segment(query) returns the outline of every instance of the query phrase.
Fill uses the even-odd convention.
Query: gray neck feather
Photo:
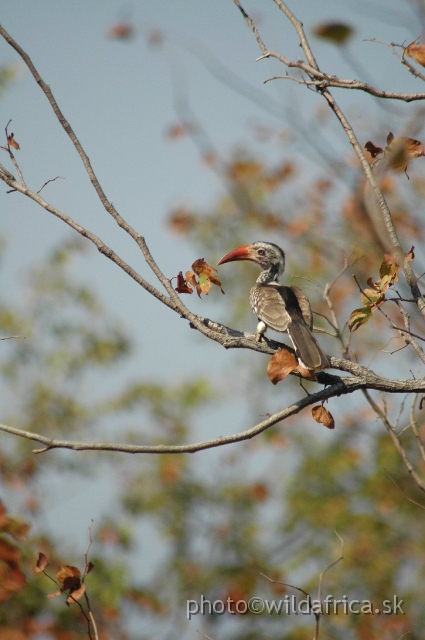
[[[269,268],[262,271],[256,281],[257,283],[262,284],[266,284],[272,282],[277,282],[281,273],[283,272],[283,268],[281,271],[281,264],[272,264]]]

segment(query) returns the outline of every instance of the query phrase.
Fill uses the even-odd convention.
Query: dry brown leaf
[[[198,275],[205,274],[209,279],[214,273],[218,272],[216,268],[206,263],[204,259],[200,258],[195,261],[192,265],[193,271]]]
[[[40,552],[39,551],[39,556],[36,564],[35,573],[39,573],[43,571],[48,565],[48,561],[47,557],[44,553]]]
[[[303,367],[299,362],[296,368],[299,373],[305,378],[312,380],[316,379],[315,371],[313,370],[307,369]]]
[[[197,285],[197,282],[195,274],[193,271],[186,271],[185,276],[187,282],[194,287],[198,286]]]
[[[334,429],[335,425],[333,417],[331,413],[322,405],[318,405],[312,408],[312,415],[315,421],[323,424],[329,429]]]
[[[389,158],[389,166],[392,170],[399,171],[406,171],[410,159],[420,157],[425,155],[425,149],[423,144],[419,141],[415,139],[402,136],[393,139],[391,143],[386,149],[390,155]]]
[[[425,44],[418,44],[416,40],[407,46],[404,50],[404,54],[412,58],[422,66],[425,66]]]
[[[78,600],[82,597],[85,592],[86,588],[86,584],[82,584],[76,589],[71,591],[71,592],[67,598],[66,601],[67,604],[75,604],[77,600]]]
[[[56,574],[58,579],[63,585],[62,590],[66,591],[67,589],[71,589],[80,585],[80,580],[81,574],[78,568],[68,564],[65,564]]]
[[[380,147],[376,146],[373,142],[369,141],[367,141],[365,145],[365,149],[369,152],[373,159],[375,159],[379,154],[383,153],[384,150]]]
[[[404,150],[407,156],[413,158],[421,157],[425,155],[425,148],[423,144],[419,141],[415,139],[411,138],[400,138],[404,146]]]
[[[94,569],[94,565],[90,560],[87,567],[87,574],[91,572]]]
[[[388,147],[391,144],[394,139],[394,134],[390,131],[389,131],[386,142]]]
[[[214,275],[217,271],[217,269],[211,265],[205,262],[204,258],[200,258],[193,263],[192,266],[193,271],[197,274],[199,280],[196,286],[199,297],[201,292],[202,293],[208,294],[211,288],[211,284],[214,284],[220,287],[223,294],[225,293],[221,287],[221,281]]]
[[[412,246],[408,253],[406,254],[405,261],[404,259],[405,264],[414,260],[415,256],[414,251],[414,246]]]
[[[14,134],[12,133],[7,136],[7,144],[17,150],[21,149],[20,148],[20,146],[18,143],[14,138]]]
[[[52,593],[48,593],[46,597],[49,598],[56,597],[60,595],[61,595],[62,591],[63,590],[59,589],[58,590]]]
[[[177,285],[174,289],[179,293],[184,293],[191,294],[194,292],[193,291],[192,287],[188,284],[183,276],[181,270],[177,276]],[[187,273],[191,273],[186,271],[186,275],[187,277]]]
[[[289,375],[292,371],[298,367],[298,361],[292,352],[286,349],[280,349],[273,355],[268,364],[267,369],[267,374],[271,382],[275,385]]]

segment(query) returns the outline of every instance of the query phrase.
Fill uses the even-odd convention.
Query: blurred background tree
[[[82,567],[92,511],[99,500],[103,507],[94,524],[90,559],[95,565],[86,582],[100,638],[192,637],[198,627],[214,638],[312,638],[315,616],[229,614],[186,618],[186,600],[248,600],[253,595],[276,600],[294,592],[259,575],[301,586],[315,598],[320,570],[339,556],[335,528],[345,541],[344,559],[327,574],[323,593],[380,603],[398,594],[406,615],[330,615],[323,619],[321,633],[330,638],[398,638],[405,633],[420,639],[424,625],[423,592],[425,518],[419,505],[422,496],[367,399],[359,393],[329,402],[337,426],[329,432],[306,412],[272,428],[251,441],[195,455],[127,456],[122,454],[52,450],[35,456],[33,443],[2,434],[1,470],[3,507],[0,517],[0,637],[6,640],[76,640],[87,636],[87,623],[76,606],[66,607],[63,598],[46,599],[54,587],[45,576],[33,574],[38,551],[49,557],[48,573],[53,576],[64,563]],[[169,144],[192,138],[203,165],[219,179],[215,194],[208,206],[171,206],[167,216],[170,252],[205,257],[211,264],[233,247],[253,239],[271,240],[287,249],[286,283],[299,285],[310,295],[325,352],[355,359],[381,373],[399,378],[422,375],[420,362],[392,329],[385,317],[377,313],[348,340],[347,324],[352,310],[361,305],[353,271],[361,285],[378,278],[385,248],[363,174],[351,150],[341,142],[335,125],[317,103],[307,116],[282,103],[282,125],[256,122],[239,148],[218,150],[206,133],[207,124],[193,114],[181,70],[174,77],[175,119],[164,134]],[[162,364],[164,377],[150,374],[150,359],[141,377],[127,367],[137,343],[117,313],[106,307],[87,276],[86,245],[72,236],[29,268],[16,301],[0,303],[1,336],[20,336],[2,343],[3,422],[22,429],[74,440],[114,440],[176,445],[205,439],[204,421],[216,422],[217,434],[240,430],[287,405],[304,392],[292,377],[273,388],[265,374],[266,360],[256,353],[225,353],[225,372],[218,375],[210,349],[195,374],[183,376],[165,348],[158,345],[155,365]],[[421,212],[424,178],[423,159],[410,162],[407,175],[389,166],[378,175],[404,247],[415,245],[415,269],[421,275],[423,262]],[[421,140],[423,108],[395,102],[393,111],[378,108],[366,118],[370,97],[361,94],[348,112],[362,140],[384,147],[389,130]],[[256,272],[250,264],[219,270],[226,297],[216,291],[201,302],[187,300],[203,314],[241,328],[255,327],[247,296]],[[383,398],[371,393],[400,431],[411,425],[411,398]],[[207,69],[250,100],[256,99],[260,91],[232,78],[232,70],[209,58]],[[343,335],[344,347],[329,333],[330,308],[322,292],[344,266],[345,256],[352,265],[335,283],[329,296]],[[405,429],[401,441],[418,474],[424,465],[413,428]],[[76,526],[64,529],[52,514],[55,502],[71,503]],[[133,40],[137,27],[128,18],[109,27],[108,38]],[[329,42],[312,41],[318,47],[341,46],[341,39],[329,40],[329,24],[312,24],[309,31]],[[147,39],[159,52],[169,53],[168,34],[150,29]],[[411,331],[423,336],[420,315],[411,314]],[[425,437],[424,414],[416,411],[417,435]],[[394,84],[408,72],[393,59]],[[387,303],[384,311],[400,325],[400,314]],[[205,61],[202,47],[197,44],[191,54]],[[265,114],[277,105],[262,97]],[[396,284],[403,298],[410,297],[406,285]],[[206,341],[190,336],[202,353]],[[424,19],[420,2],[414,8],[418,20]],[[383,46],[375,55],[391,55]],[[406,21],[412,8],[404,5]],[[350,44],[344,41],[344,57]]]

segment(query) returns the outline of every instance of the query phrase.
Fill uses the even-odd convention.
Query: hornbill
[[[285,271],[285,255],[282,249],[273,243],[263,242],[255,242],[241,246],[231,251],[221,258],[217,265],[238,260],[249,260],[258,263],[263,269],[250,292],[250,305],[259,322],[257,329],[256,339],[260,340],[268,327],[279,332],[287,332],[293,344],[297,358],[301,365],[310,370],[324,369],[330,366],[327,358],[312,333],[312,313],[309,301],[301,289],[295,286],[285,286],[278,283],[279,276]]]

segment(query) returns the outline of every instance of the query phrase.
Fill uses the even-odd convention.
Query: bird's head
[[[259,241],[251,244],[243,245],[231,251],[221,258],[218,265],[237,260],[249,260],[257,263],[261,266],[263,270],[270,273],[270,280],[276,280],[284,270],[285,266],[285,255],[282,249],[273,243],[263,242]]]

